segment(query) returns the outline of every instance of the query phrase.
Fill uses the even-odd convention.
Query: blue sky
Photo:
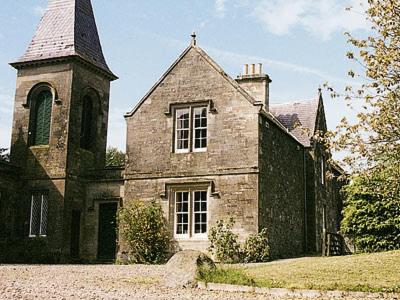
[[[266,73],[272,78],[270,101],[275,103],[316,98],[317,88],[327,81],[339,89],[348,83],[347,71],[354,65],[346,59],[345,54],[350,49],[342,32],[347,31],[360,35],[364,34],[368,28],[358,0],[171,0],[167,1],[155,0],[92,0],[105,56],[111,70],[121,78],[112,84],[111,90],[108,144],[125,149],[125,129],[124,112],[131,110],[134,106],[189,44],[191,31],[197,31],[198,44],[234,78],[242,71],[243,64],[263,62]],[[8,64],[23,54],[33,34],[47,4],[46,0],[3,0],[0,12],[0,147],[9,147],[16,73]],[[324,93],[325,108],[329,128],[333,129],[342,117],[351,115],[343,102],[330,99],[328,94]],[[349,6],[355,7],[351,12],[344,10]]]

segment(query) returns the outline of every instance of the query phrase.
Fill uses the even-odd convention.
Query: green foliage
[[[0,160],[7,161],[9,161],[9,153],[6,151],[9,149],[4,148],[0,148]]]
[[[28,238],[30,239],[16,240],[12,240],[0,242],[0,263],[30,263],[34,264],[53,263],[59,263],[61,259],[61,251],[52,249],[51,248],[46,238]]]
[[[119,227],[120,233],[129,248],[129,259],[131,263],[143,263],[156,264],[165,262],[170,248],[170,238],[164,218],[161,206],[155,202],[128,201],[126,205],[119,210]]]
[[[240,270],[232,268],[216,268],[205,272],[199,272],[197,278],[200,281],[216,283],[227,283],[237,285],[255,286],[255,281]]]
[[[125,154],[124,152],[119,150],[116,148],[112,147],[108,147],[106,153],[106,166],[109,167],[117,167],[124,166],[125,164]]]
[[[348,58],[353,61],[359,70],[349,71],[349,75],[358,79],[357,86],[347,86],[342,94],[328,88],[332,93],[332,97],[344,97],[347,101],[347,105],[356,109],[356,120],[352,122],[343,118],[336,131],[328,133],[327,138],[332,148],[345,154],[343,162],[353,174],[362,174],[370,177],[377,172],[384,172],[389,177],[395,178],[392,182],[400,182],[400,121],[399,115],[400,105],[400,46],[400,5],[399,0],[368,0],[365,4],[365,15],[371,26],[371,30],[364,36],[356,37],[347,32],[348,43],[353,47],[347,54]],[[381,194],[390,191],[395,192],[399,185],[385,185],[384,190],[377,186]]]
[[[244,245],[243,250],[244,263],[251,263],[264,262],[269,261],[270,257],[270,250],[268,237],[267,233],[267,229],[263,228],[258,234],[253,234],[248,237]]]
[[[384,251],[389,250],[400,249],[400,198],[399,193],[387,193],[392,189],[386,187],[390,182],[385,173],[380,172],[371,177],[363,176],[354,177],[350,185],[345,188],[346,198],[345,207],[343,213],[344,217],[341,226],[343,233],[353,238],[358,251],[367,252]],[[380,191],[386,191],[384,194]]]
[[[233,233],[232,230],[234,223],[233,217],[226,223],[222,220],[217,221],[216,226],[211,228],[209,234],[209,238],[210,244],[209,251],[214,254],[216,259],[222,262],[227,263],[235,263],[241,261],[241,254],[240,245],[238,241],[238,235]]]
[[[224,263],[237,263],[242,262],[246,263],[253,262],[264,262],[269,260],[270,256],[270,249],[266,228],[262,229],[259,233],[249,235],[242,247],[238,241],[238,235],[233,233],[232,230],[234,223],[233,217],[226,223],[222,220],[217,221],[217,225],[211,228],[209,235],[210,244],[209,251],[214,255],[216,259]]]

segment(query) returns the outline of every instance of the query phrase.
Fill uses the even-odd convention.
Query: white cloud
[[[226,0],[216,0],[215,3],[215,8],[217,15],[221,17],[225,16],[225,14],[226,6],[225,8]]]
[[[233,0],[229,1],[223,0],[216,0],[215,4],[217,13],[223,17],[228,3],[233,5],[235,8],[243,10],[246,9],[250,11],[250,16],[254,18],[263,25],[266,30],[277,35],[284,35],[289,34],[295,29],[300,28],[319,38],[326,40],[330,38],[332,34],[336,32],[351,31],[369,28],[368,23],[365,18],[364,12],[367,4],[367,0],[294,0],[290,1],[284,0],[255,0],[251,1],[245,0]],[[347,7],[353,7],[350,11],[346,10]]]

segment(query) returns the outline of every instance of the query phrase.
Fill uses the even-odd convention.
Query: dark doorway
[[[70,248],[71,254],[71,258],[75,259],[79,259],[79,255],[80,233],[80,222],[81,212],[78,210],[74,210],[72,211],[71,224],[71,250]]]
[[[103,203],[99,205],[99,219],[98,242],[98,259],[105,260],[111,260],[115,259],[116,247],[116,216],[118,205],[118,203]]]

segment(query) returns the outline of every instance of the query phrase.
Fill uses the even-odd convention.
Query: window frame
[[[191,143],[190,139],[191,135],[191,108],[189,107],[180,107],[175,109],[174,131],[175,139],[175,143],[174,147],[175,149],[175,153],[189,153],[191,148]],[[189,114],[189,119],[188,121],[189,125],[187,130],[188,132],[188,147],[183,149],[178,149],[178,120],[178,112],[181,111],[185,111],[187,110]]]
[[[193,106],[192,109],[193,122],[191,130],[192,134],[192,151],[195,152],[203,152],[207,151],[208,141],[208,119],[207,106]],[[196,129],[201,130],[202,130],[205,128],[201,126],[196,128],[195,125],[196,118],[195,111],[200,109],[201,110],[206,109],[206,128],[205,126],[206,134],[205,138],[206,140],[206,147],[195,148],[197,147],[195,145],[196,141]],[[200,115],[200,121],[202,118],[200,113]]]
[[[49,195],[48,191],[33,191],[35,192],[31,192],[31,200],[30,211],[29,232],[29,236],[30,238],[43,237],[47,237],[48,233],[47,232],[48,226],[48,222],[49,200]],[[40,209],[39,228],[39,232],[36,234],[32,234],[32,224],[34,197],[38,195],[40,195]],[[47,209],[46,216],[46,226],[43,230],[43,219],[44,221],[43,214],[44,200],[46,200],[46,205]],[[43,235],[42,231],[46,231]]]
[[[31,90],[28,101],[30,110],[29,113],[29,118],[28,141],[28,145],[31,147],[49,146],[51,138],[52,129],[53,121],[53,105],[55,97],[55,93],[53,88],[47,84],[40,84],[36,86]],[[49,92],[51,96],[51,104],[49,120],[49,129],[48,140],[46,144],[42,144],[36,143],[37,134],[36,130],[37,124],[37,116],[38,112],[37,111],[38,107],[37,104],[39,97],[43,92]]]
[[[208,117],[209,105],[204,103],[194,103],[196,104],[177,105],[173,110],[174,123],[173,130],[173,153],[187,153],[202,152],[206,152],[208,147],[209,118]],[[195,145],[196,138],[195,134],[196,130],[195,123],[195,109],[206,109],[206,123],[207,123],[205,128],[199,127],[201,129],[206,129],[206,147],[196,148]],[[188,110],[189,114],[189,123],[188,134],[189,132],[188,141],[188,148],[178,149],[178,111]]]
[[[210,186],[201,185],[197,186],[194,186],[186,186],[176,187],[172,190],[173,212],[173,237],[177,240],[206,240],[208,237],[209,228],[210,212],[209,206],[210,204]],[[195,218],[194,203],[195,199],[194,194],[196,192],[206,192],[206,203],[207,208],[205,212],[201,211],[202,213],[206,213],[206,232],[202,233],[195,233]],[[188,192],[188,232],[185,234],[177,234],[177,205],[177,193]]]

